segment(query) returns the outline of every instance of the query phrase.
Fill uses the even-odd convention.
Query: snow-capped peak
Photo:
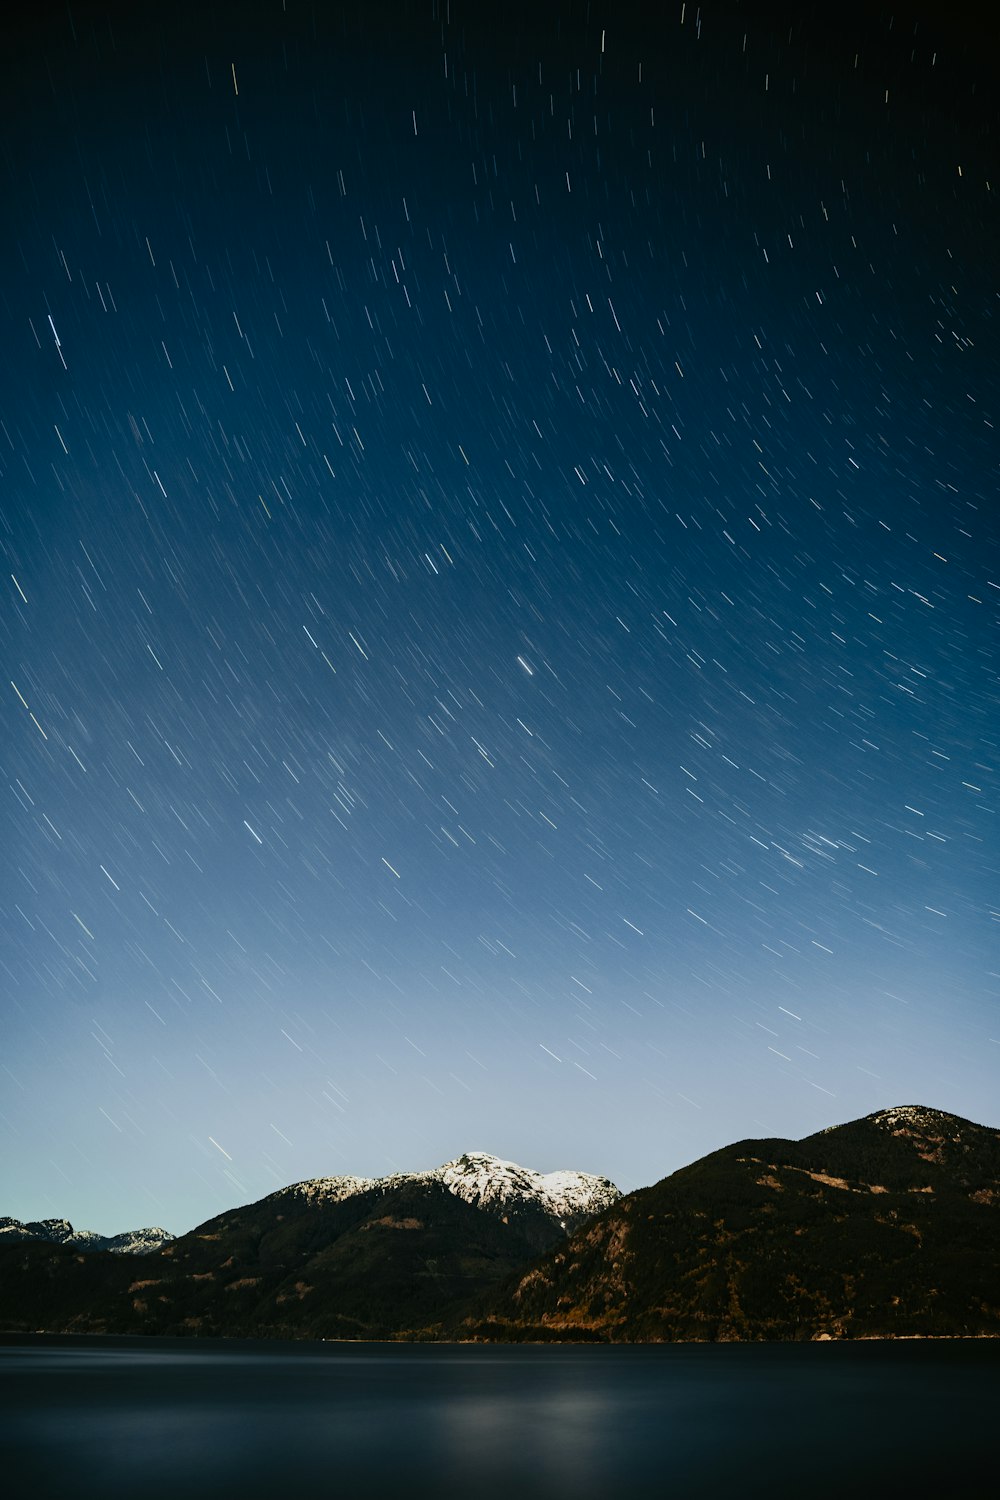
[[[533,1200],[551,1216],[563,1222],[581,1215],[591,1215],[601,1211],[619,1198],[621,1193],[609,1179],[571,1170],[561,1170],[543,1174],[484,1152],[468,1152],[436,1169],[449,1190],[474,1206],[501,1208],[513,1200]]]
[[[126,1231],[106,1238],[102,1247],[112,1253],[123,1255],[140,1255],[150,1253],[160,1248],[164,1244],[173,1240],[175,1236],[160,1227],[145,1227],[139,1229]]]
[[[876,1112],[869,1117],[872,1122],[882,1128],[893,1132],[903,1129],[925,1129],[929,1127],[940,1129],[942,1125],[955,1125],[955,1118],[942,1111],[919,1105],[904,1105],[887,1108]]]
[[[392,1174],[378,1178],[363,1178],[349,1175],[305,1180],[269,1195],[269,1201],[291,1196],[319,1203],[335,1203],[360,1192],[376,1189],[386,1191],[408,1184],[440,1183],[461,1200],[501,1217],[533,1207],[564,1230],[572,1228],[582,1219],[597,1214],[621,1197],[621,1191],[607,1178],[568,1169],[543,1174],[484,1152],[466,1152],[437,1168],[417,1172]]]
[[[52,1219],[23,1223],[15,1218],[3,1217],[0,1221],[0,1243],[27,1240],[41,1240],[51,1243],[65,1245],[84,1252],[107,1251],[111,1253],[136,1255],[151,1253],[176,1237],[160,1227],[148,1227],[107,1236],[88,1229],[75,1230],[68,1219]]]

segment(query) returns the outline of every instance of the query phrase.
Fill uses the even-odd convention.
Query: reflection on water
[[[316,1496],[538,1497],[751,1496],[930,1493],[973,1494],[976,1461],[993,1461],[992,1424],[1000,1391],[1000,1345],[983,1342],[834,1345],[491,1348],[365,1345],[302,1346],[142,1340],[64,1341],[38,1339],[0,1347],[0,1472],[16,1494],[96,1496],[281,1497],[303,1489]]]

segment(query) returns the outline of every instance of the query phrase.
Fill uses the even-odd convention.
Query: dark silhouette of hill
[[[220,1215],[156,1252],[127,1261],[100,1253],[84,1256],[67,1247],[29,1240],[0,1250],[0,1322],[7,1330],[332,1338],[388,1337],[435,1323],[531,1259],[537,1248],[514,1228],[459,1199],[440,1182],[408,1183],[388,1191],[374,1188],[331,1203],[298,1198],[269,1199]]]
[[[1000,1335],[1000,1132],[933,1109],[911,1106],[887,1110],[794,1142],[780,1139],[748,1140],[720,1150],[661,1181],[627,1196],[465,1315],[459,1323],[463,1336],[502,1339],[589,1337],[612,1341],[735,1340]]]

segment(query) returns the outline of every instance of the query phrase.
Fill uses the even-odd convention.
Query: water
[[[112,1500],[116,1497],[275,1497],[458,1497],[533,1500],[537,1497],[764,1497],[984,1495],[984,1474],[996,1473],[996,1423],[1000,1402],[1000,1343],[940,1341],[854,1344],[589,1347],[528,1347],[268,1344],[238,1341],[10,1339],[0,1346],[0,1480],[7,1495]]]

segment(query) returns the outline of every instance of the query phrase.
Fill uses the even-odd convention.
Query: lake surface
[[[315,1345],[204,1340],[9,1338],[0,1343],[0,1482],[11,1496],[51,1497],[241,1497],[458,1497],[533,1500],[537,1497],[762,1497],[983,1495],[985,1474],[996,1475],[1000,1342],[925,1341],[859,1344],[634,1346],[630,1347]]]

